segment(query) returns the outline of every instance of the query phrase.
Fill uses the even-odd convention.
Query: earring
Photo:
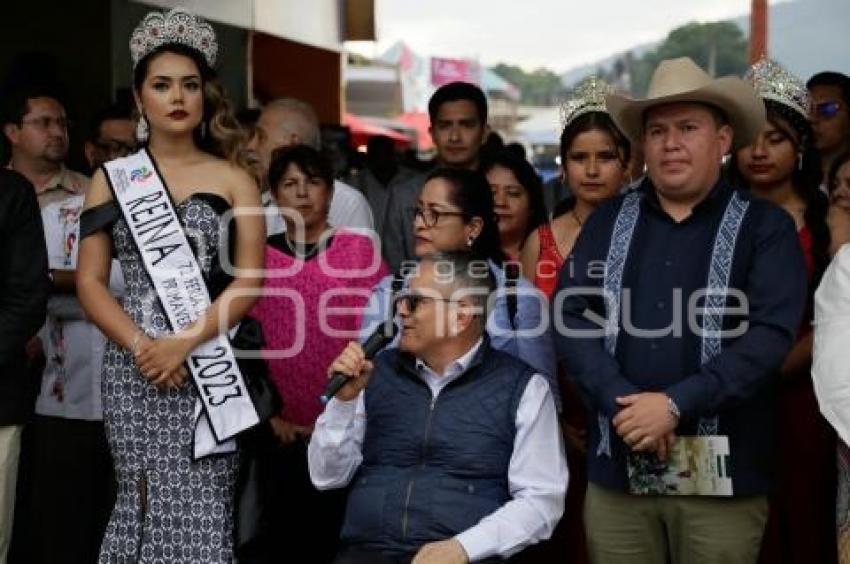
[[[797,167],[799,171],[803,171],[803,154],[801,151],[798,155],[797,161],[798,167]]]
[[[147,121],[144,115],[140,115],[136,128],[136,138],[139,143],[143,143],[147,142],[149,135],[149,126]]]
[[[206,122],[202,121],[200,127],[200,135],[201,139],[206,138],[207,130],[207,126]]]
[[[467,242],[467,246],[471,248],[472,247],[475,240],[475,239],[471,234],[467,239],[466,244]]]

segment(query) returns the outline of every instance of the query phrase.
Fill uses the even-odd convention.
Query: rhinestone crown
[[[606,95],[615,93],[615,88],[604,80],[596,76],[590,76],[579,82],[574,88],[569,98],[562,103],[560,110],[561,131],[579,116],[591,112],[607,112],[605,100]]]
[[[749,68],[744,78],[751,82],[758,95],[765,100],[770,100],[788,107],[797,112],[806,120],[810,104],[810,97],[804,83],[797,77],[789,72],[778,63],[768,58],[763,58]]]
[[[213,67],[217,56],[218,46],[214,30],[210,25],[200,18],[182,8],[174,8],[166,13],[160,12],[149,12],[134,30],[130,39],[130,51],[134,67],[148,54],[162,45],[173,43],[185,45],[200,52],[210,67]]]

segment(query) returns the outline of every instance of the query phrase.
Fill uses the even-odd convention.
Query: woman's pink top
[[[318,399],[327,384],[327,369],[349,341],[357,340],[363,308],[367,302],[373,286],[389,272],[371,240],[364,236],[343,230],[337,230],[328,246],[306,261],[291,256],[271,246],[266,246],[266,276],[262,296],[249,314],[261,323],[266,343],[264,351],[271,377],[283,399],[283,418],[298,425],[311,426],[324,408]]]

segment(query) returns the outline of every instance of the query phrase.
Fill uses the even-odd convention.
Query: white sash
[[[186,236],[166,187],[146,150],[104,164],[111,187],[172,330],[178,332],[185,329],[205,313],[211,304],[208,290],[198,263]],[[186,363],[198,392],[198,400],[195,406],[194,458],[198,459],[210,455],[236,451],[235,435],[257,424],[259,420],[227,336],[220,334],[199,346],[189,354]]]

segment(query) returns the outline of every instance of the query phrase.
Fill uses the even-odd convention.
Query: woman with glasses
[[[327,383],[327,368],[359,330],[361,312],[373,286],[389,272],[381,259],[380,250],[370,236],[332,226],[327,219],[333,192],[333,175],[329,162],[315,149],[304,144],[281,149],[274,153],[268,175],[268,184],[286,225],[285,232],[268,237],[265,263],[266,275],[262,296],[250,314],[262,324],[265,342],[264,353],[271,377],[284,401],[282,411],[270,421],[280,446],[271,453],[271,471],[280,478],[272,489],[275,498],[266,502],[274,536],[245,561],[249,563],[278,562],[283,553],[310,554],[310,562],[329,562],[336,552],[345,500],[344,491],[318,492],[308,476],[306,449],[315,421],[322,409],[319,399]]]
[[[778,487],[771,499],[769,516],[764,538],[761,562],[835,562],[833,518],[835,494],[835,436],[826,421],[820,416],[811,378],[813,336],[811,323],[813,312],[810,308],[796,340],[781,369],[778,421],[782,447],[777,467]],[[746,75],[764,102],[767,120],[763,129],[752,145],[738,149],[731,162],[738,184],[783,208],[795,222],[807,265],[810,293],[810,300],[837,247],[848,239],[848,221],[846,213],[829,205],[827,197],[818,189],[821,179],[820,161],[806,111],[809,106],[809,96],[802,82],[775,62],[763,59],[751,67]]]
[[[493,195],[502,250],[510,261],[518,261],[522,247],[528,236],[540,225],[546,221],[546,213],[542,190],[542,181],[532,166],[521,156],[509,150],[501,150],[486,161],[483,170],[491,187]]]
[[[505,255],[501,246],[491,187],[480,172],[458,169],[440,168],[430,173],[419,195],[413,223],[414,248],[417,258],[438,252],[467,251],[488,264],[497,282],[497,294],[489,317],[487,330],[494,348],[503,350],[526,362],[548,379],[557,404],[560,409],[560,395],[556,384],[554,347],[548,319],[548,307],[543,296],[536,291],[531,283],[515,273],[506,272],[504,267]],[[361,340],[367,338],[392,314],[393,277],[387,276],[375,288],[365,312],[361,332]],[[403,265],[396,277],[403,280],[415,263]]]

